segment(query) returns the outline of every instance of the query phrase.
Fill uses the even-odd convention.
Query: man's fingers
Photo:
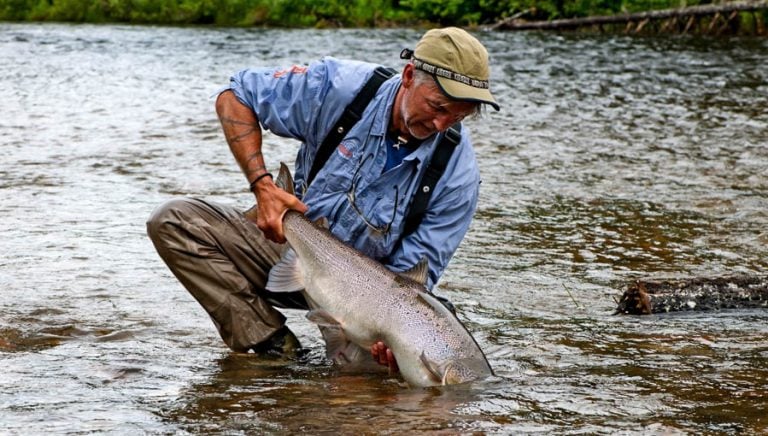
[[[299,200],[295,197],[292,197],[295,199],[289,204],[289,208],[298,212],[302,214],[305,214],[308,210],[308,206]]]
[[[371,353],[373,360],[383,366],[387,366],[390,372],[394,374],[398,372],[399,370],[395,357],[391,349],[390,349],[382,342],[381,341],[374,343],[371,347]]]
[[[378,351],[378,358],[379,364],[384,365],[388,365],[388,363],[386,351],[387,349],[385,345],[381,342],[380,341],[377,345]]]
[[[386,346],[381,342],[377,342],[372,345],[371,350],[372,357],[374,361],[384,366],[388,366],[388,362],[386,350],[387,350]]]

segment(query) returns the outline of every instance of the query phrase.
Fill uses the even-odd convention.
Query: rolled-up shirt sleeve
[[[316,62],[309,66],[295,66],[283,69],[248,69],[237,73],[230,78],[230,88],[241,102],[252,109],[264,128],[279,136],[295,138],[303,142],[317,143],[316,138],[310,137],[316,134],[317,117],[319,116],[326,90],[327,72],[325,62]]]
[[[312,161],[319,145],[323,142],[327,133],[372,73],[375,65],[357,61],[339,61],[331,57],[327,57],[305,66],[296,66],[285,68],[257,68],[240,71],[231,77],[228,89],[232,90],[240,102],[252,109],[264,129],[280,136],[298,139],[302,144],[297,159],[295,180],[301,180],[307,175],[303,173]]]

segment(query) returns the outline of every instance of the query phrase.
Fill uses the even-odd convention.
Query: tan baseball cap
[[[474,37],[462,29],[453,27],[428,30],[415,47],[415,51],[405,50],[401,53],[401,58],[411,58],[415,68],[432,74],[444,93],[453,99],[478,102],[492,105],[498,112],[500,108],[490,91],[490,75],[488,55],[486,48]]]

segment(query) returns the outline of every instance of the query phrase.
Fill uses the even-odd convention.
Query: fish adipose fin
[[[427,281],[428,277],[429,266],[426,257],[422,257],[420,261],[412,268],[406,271],[398,273],[401,277],[404,277],[426,286]]]
[[[304,290],[305,286],[301,269],[297,255],[292,249],[288,249],[281,260],[270,270],[266,290],[273,292],[294,292]]]
[[[476,373],[467,366],[458,361],[442,362],[435,362],[430,360],[423,351],[420,357],[422,362],[429,371],[435,381],[439,382],[443,385],[447,385],[460,384],[474,380],[478,378]]]
[[[326,229],[330,229],[330,225],[328,219],[324,217],[322,217],[314,221],[314,224],[318,227]]]

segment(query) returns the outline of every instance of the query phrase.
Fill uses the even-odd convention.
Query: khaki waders
[[[147,231],[159,255],[182,284],[204,308],[212,319],[225,343],[234,351],[245,352],[268,339],[285,325],[285,317],[273,307],[307,309],[307,304],[301,293],[277,294],[265,290],[269,270],[279,261],[284,245],[274,243],[266,239],[260,229],[241,212],[233,208],[195,199],[172,199],[159,206],[152,214],[147,222]]]

